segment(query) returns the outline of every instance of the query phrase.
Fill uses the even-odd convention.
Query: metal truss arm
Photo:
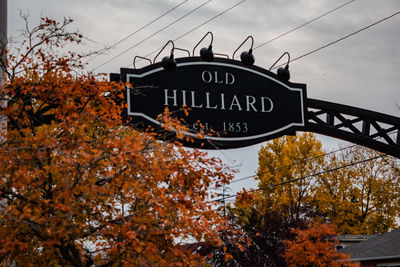
[[[313,99],[307,99],[306,123],[305,130],[341,139],[367,147],[395,157],[400,158],[400,118],[372,111],[335,103]]]

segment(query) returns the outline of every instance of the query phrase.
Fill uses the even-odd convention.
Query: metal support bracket
[[[306,118],[307,122],[304,130],[321,134],[344,140],[364,146],[398,158],[400,158],[400,118],[372,111],[335,103],[313,99],[307,99],[307,105]]]

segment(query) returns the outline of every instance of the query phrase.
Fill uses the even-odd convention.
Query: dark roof
[[[340,249],[339,252],[351,255],[351,260],[366,260],[379,259],[400,257],[400,229],[398,229],[375,237],[362,242],[358,243],[346,248]]]
[[[369,239],[374,238],[379,235],[374,234],[368,235],[352,235],[348,234],[346,235],[340,235],[336,236],[336,239],[340,242],[359,242],[364,241]]]

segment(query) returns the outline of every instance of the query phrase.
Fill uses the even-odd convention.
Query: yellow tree
[[[326,169],[334,169],[344,165],[348,167],[321,175],[317,181],[315,204],[321,216],[329,218],[329,221],[335,226],[336,230],[339,234],[360,234],[383,233],[395,228],[400,214],[399,209],[400,202],[399,187],[399,179],[398,162],[394,158],[382,155],[372,150],[357,146],[350,149],[345,149],[341,153],[332,155],[327,162]],[[366,161],[360,164],[353,164],[361,161]]]
[[[306,133],[297,137],[289,136],[276,139],[261,149],[259,153],[259,166],[257,178],[259,179],[259,194],[272,209],[280,209],[286,205],[293,207],[307,205],[315,210],[318,221],[323,222],[327,220],[333,225],[338,234],[358,234],[383,233],[398,226],[400,198],[399,189],[399,161],[389,156],[384,156],[372,150],[357,146],[339,151],[341,153],[333,153],[325,155],[320,143],[312,134]]]
[[[289,210],[296,210],[303,205],[309,204],[313,197],[315,186],[312,177],[307,179],[302,179],[292,182],[292,180],[308,176],[322,169],[324,162],[324,157],[320,157],[325,153],[321,144],[312,133],[304,133],[296,136],[286,136],[276,139],[262,147],[259,152],[259,165],[256,178],[259,180],[259,188],[262,189],[259,193],[262,199],[266,199],[272,205],[272,209],[278,210],[282,207],[290,207]]]
[[[19,266],[29,265],[41,266],[137,266],[192,265],[201,263],[201,259],[179,248],[180,240],[190,237],[217,245],[221,243],[216,233],[223,224],[223,220],[213,209],[207,190],[211,183],[228,182],[230,174],[220,161],[196,150],[184,150],[179,143],[172,144],[157,142],[151,134],[142,133],[123,125],[120,116],[123,107],[124,85],[111,83],[88,74],[83,74],[82,55],[62,50],[66,45],[79,43],[82,39],[82,34],[68,30],[71,19],[59,22],[44,17],[39,26],[27,30],[24,41],[14,52],[2,51],[7,54],[8,61],[2,61],[0,66],[9,75],[5,85],[0,91],[0,100],[7,100],[8,105],[0,110],[7,117],[9,125],[6,142],[0,145],[0,265],[13,263]],[[174,127],[174,122],[166,117],[165,124]]]

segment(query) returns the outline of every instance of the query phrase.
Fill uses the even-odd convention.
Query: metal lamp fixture
[[[174,58],[174,54],[173,53],[175,48],[174,43],[172,40],[169,40],[155,57],[153,61],[153,65],[154,64],[156,59],[168,44],[171,43],[172,45],[172,47],[169,58],[168,56],[167,56],[162,59],[161,64],[164,69],[164,70],[173,72],[172,71],[176,70],[177,66],[177,64]]]
[[[202,48],[200,51],[200,57],[205,61],[210,62],[214,60],[214,54],[212,50],[213,36],[212,31],[211,33],[210,31],[206,33],[196,45],[193,49],[192,54],[194,56],[195,49],[199,46],[200,43],[204,40],[207,35],[210,35],[211,39],[210,45],[207,47]]]
[[[255,59],[252,53],[253,49],[254,42],[254,38],[252,36],[248,36],[233,53],[232,59],[234,59],[235,55],[235,54],[249,38],[253,42],[251,43],[251,47],[248,52],[246,51],[242,52],[240,56],[241,61],[244,65],[251,66],[254,64],[255,60]]]
[[[136,60],[137,58],[149,61],[151,65],[151,62],[152,64],[151,60],[145,57],[139,56],[135,56],[133,60],[133,65],[134,69],[136,69],[136,65],[134,64],[136,64]]]
[[[269,70],[271,71],[272,69],[279,61],[284,55],[287,55],[288,59],[288,60],[285,67],[279,67],[277,71],[278,78],[283,81],[289,81],[290,77],[289,66],[290,59],[290,55],[288,52],[284,52],[275,62],[270,68]]]

